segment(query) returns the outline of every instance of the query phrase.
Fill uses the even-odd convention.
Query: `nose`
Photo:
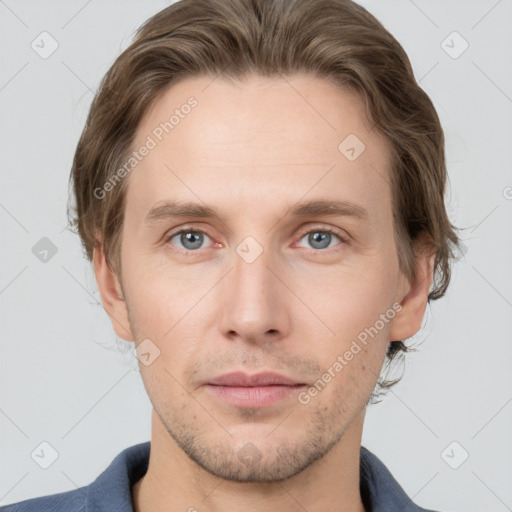
[[[277,263],[272,259],[268,251],[263,251],[254,261],[241,255],[233,251],[232,269],[223,281],[218,294],[218,304],[221,310],[219,316],[219,327],[223,335],[233,340],[237,339],[252,344],[265,344],[269,342],[275,342],[287,336],[290,329],[290,323],[288,303],[290,294],[279,275],[282,271]]]

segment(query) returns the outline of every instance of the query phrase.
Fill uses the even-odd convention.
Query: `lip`
[[[286,386],[295,386],[304,383],[274,372],[263,372],[253,375],[249,375],[242,372],[234,372],[213,378],[207,381],[207,384],[211,385],[222,386],[245,387],[277,386],[281,385]]]
[[[265,372],[253,375],[248,375],[242,372],[236,372],[217,377],[209,380],[206,384],[206,389],[216,397],[237,407],[254,408],[259,408],[270,407],[278,402],[295,394],[307,384],[273,372]]]

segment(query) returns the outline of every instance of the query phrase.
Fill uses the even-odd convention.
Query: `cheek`
[[[168,265],[155,264],[154,259],[149,257],[143,257],[127,246],[123,260],[123,271],[126,293],[130,299],[129,304],[131,317],[138,328],[138,337],[152,337],[160,338],[166,334],[180,318],[186,314],[189,295],[193,296],[198,283],[185,282],[178,268],[173,268]],[[200,294],[197,290],[196,301],[200,298]]]
[[[130,321],[137,342],[148,339],[157,346],[160,353],[154,365],[149,366],[146,372],[164,371],[161,366],[175,374],[175,367],[186,367],[187,361],[192,359],[203,339],[206,319],[205,308],[214,308],[208,297],[203,297],[211,286],[204,278],[191,282],[174,269],[150,268],[145,264],[145,271],[141,273],[135,265],[127,265],[126,272],[131,272],[130,281],[130,288],[127,292]]]
[[[314,288],[303,286],[304,302],[310,301],[315,304],[319,315],[335,334],[338,339],[346,341],[355,337],[366,328],[373,326],[382,314],[386,314],[392,306],[396,291],[397,273],[393,266],[389,267],[382,264],[375,258],[371,263],[357,268],[344,269],[337,272],[329,272],[323,277],[319,275],[312,281],[316,284]]]

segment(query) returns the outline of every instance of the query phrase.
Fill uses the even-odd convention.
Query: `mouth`
[[[220,376],[209,380],[205,385],[207,391],[217,398],[221,400],[237,407],[254,408],[260,408],[269,407],[279,402],[296,394],[301,389],[308,385],[283,375],[271,372],[266,372],[253,375],[248,375],[241,372],[237,372]]]

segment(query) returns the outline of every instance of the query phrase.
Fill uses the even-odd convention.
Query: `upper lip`
[[[271,372],[264,372],[252,375],[249,375],[242,372],[235,372],[216,377],[209,380],[206,384],[223,386],[246,387],[281,385],[298,385],[302,383],[293,379],[277,373]]]

